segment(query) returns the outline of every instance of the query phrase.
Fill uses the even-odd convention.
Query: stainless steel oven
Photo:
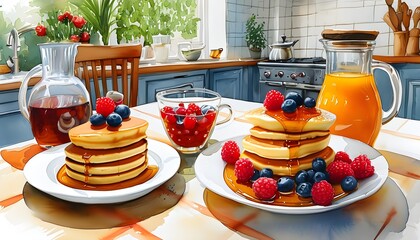
[[[269,90],[274,89],[278,90],[285,95],[290,91],[294,91],[300,93],[304,98],[308,96],[312,97],[316,99],[323,83],[325,72],[325,59],[320,57],[313,58],[293,58],[282,61],[269,61],[259,62],[258,65],[260,78],[259,83],[260,83],[259,94],[261,103],[264,99],[266,94]]]

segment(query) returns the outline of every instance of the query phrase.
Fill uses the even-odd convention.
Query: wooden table
[[[221,197],[204,188],[195,177],[193,166],[196,155],[190,156],[181,155],[182,160],[179,172],[173,179],[172,192],[165,191],[172,186],[163,187],[160,192],[154,192],[129,204],[125,203],[113,205],[87,205],[65,202],[46,195],[27,184],[22,172],[0,158],[0,239],[255,239],[420,239],[420,122],[396,118],[383,126],[375,146],[386,158],[389,164],[389,176],[382,188],[372,196],[343,208],[319,214],[293,215],[271,213],[246,206]],[[251,126],[242,116],[246,111],[261,106],[261,104],[228,99],[223,99],[224,103],[230,104],[234,110],[234,120],[226,124],[217,126],[212,136],[212,143],[248,133]],[[154,139],[169,143],[159,119],[156,103],[134,107],[131,114],[149,120],[148,137]],[[28,141],[7,148],[13,148],[25,146],[34,142]],[[168,203],[166,207],[159,210],[155,206],[162,206],[162,202]]]

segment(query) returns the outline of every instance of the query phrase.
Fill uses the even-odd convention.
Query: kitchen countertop
[[[420,63],[420,56],[390,56],[378,55],[374,55],[373,58],[375,60],[381,61],[389,63]]]
[[[198,61],[190,62],[178,60],[170,60],[166,63],[156,63],[153,61],[140,61],[139,72],[141,78],[141,74],[148,74],[159,73],[172,72],[189,71],[207,69],[221,68],[225,67],[246,66],[252,66],[258,64],[256,63],[262,60],[254,59],[229,59],[231,60],[223,59],[199,59]],[[0,80],[0,91],[16,89],[19,89],[21,83],[24,77],[23,77],[4,80]],[[40,79],[40,77],[33,77],[30,81],[29,85],[33,85],[37,83]]]
[[[420,239],[420,233],[420,154],[418,150],[420,143],[420,121],[395,118],[382,127],[374,147],[386,157],[389,165],[389,175],[381,189],[370,197],[342,208],[323,213],[298,215],[276,214],[250,207],[219,196],[204,187],[195,177],[193,168],[195,156],[181,155],[181,165],[179,173],[185,180],[185,191],[181,198],[174,192],[155,191],[137,200],[118,206],[85,205],[71,203],[59,200],[42,193],[27,184],[22,172],[0,158],[0,238],[9,239],[229,239],[382,239]],[[234,137],[249,134],[250,125],[243,116],[246,111],[261,106],[260,102],[256,103],[223,98],[221,102],[232,105],[234,119],[227,123],[217,126],[211,138],[212,144]],[[148,138],[168,143],[169,142],[161,124],[156,102],[132,108],[132,114],[149,121]],[[162,195],[166,202],[174,198],[180,198],[176,205],[162,209],[162,212],[141,218],[144,208],[148,211],[161,203]],[[3,149],[10,149],[27,146],[35,142],[30,140]],[[83,227],[73,227],[81,222],[86,223]],[[181,188],[175,184],[171,188]],[[120,222],[126,222],[121,227]]]

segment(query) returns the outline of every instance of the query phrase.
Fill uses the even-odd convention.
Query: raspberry
[[[314,203],[319,205],[326,206],[331,205],[332,201],[334,198],[334,190],[331,184],[325,180],[322,180],[322,181],[314,183],[312,188],[311,191],[312,199]]]
[[[106,117],[114,111],[115,107],[116,106],[114,101],[111,98],[107,97],[101,97],[96,100],[96,112]]]
[[[223,160],[230,164],[234,164],[239,158],[240,154],[240,150],[238,145],[235,141],[229,140],[224,144],[222,148],[221,155]]]
[[[339,151],[335,154],[334,161],[342,161],[350,164],[352,161],[351,159],[347,153],[343,151]]]
[[[349,163],[348,163],[341,161],[333,161],[332,163],[328,165],[326,171],[328,172],[330,180],[333,183],[340,183],[343,178],[347,176],[354,176],[354,173]]]
[[[194,103],[190,103],[187,108],[187,109],[186,113],[189,114],[195,113],[197,115],[202,115],[201,108],[197,105]]]
[[[268,110],[280,110],[282,105],[284,101],[284,97],[281,92],[280,92],[276,90],[270,90],[266,95],[263,105]]]
[[[371,165],[371,160],[365,155],[359,155],[359,156],[355,158],[351,164],[351,167],[354,172],[354,175],[356,179],[363,179],[369,177],[373,175],[375,170],[374,171],[374,166]]]
[[[261,199],[262,200],[269,200],[273,199],[276,195],[277,191],[277,181],[272,178],[263,177],[260,177],[252,184],[252,188],[257,198]]]
[[[180,106],[180,107],[176,109],[175,113],[180,116],[185,116],[186,114],[186,108],[182,106]]]
[[[252,162],[247,158],[241,158],[235,162],[235,166],[234,171],[235,175],[239,181],[244,182],[245,182],[249,181],[254,174],[254,168]]]

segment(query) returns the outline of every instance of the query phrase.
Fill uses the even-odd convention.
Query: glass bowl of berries
[[[164,129],[172,144],[177,150],[183,153],[190,154],[196,153],[202,150],[207,144],[214,129],[215,125],[224,123],[230,120],[232,116],[232,110],[230,106],[226,104],[221,104],[221,96],[216,92],[202,88],[193,88],[189,89],[175,89],[158,92],[156,96]],[[228,109],[229,113],[227,117],[216,123],[219,110],[224,108]]]

